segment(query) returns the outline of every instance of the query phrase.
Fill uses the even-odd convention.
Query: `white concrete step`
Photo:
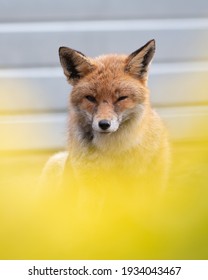
[[[63,149],[66,143],[67,121],[67,113],[58,113],[54,114],[44,114],[15,116],[0,116],[0,151],[31,150]],[[170,138],[174,141],[208,141],[208,106],[196,106],[194,107],[174,107],[170,109],[164,108],[157,108],[158,112],[164,120],[170,132]]]
[[[17,23],[4,23],[0,24],[0,68],[10,67],[31,67],[54,66],[59,65],[58,50],[59,46],[68,46],[78,50],[87,55],[95,56],[107,53],[125,53],[129,54],[139,48],[150,39],[156,39],[157,49],[155,59],[158,62],[168,62],[201,61],[208,60],[208,19],[202,18],[190,19],[169,19],[113,21],[87,21],[59,22]]]
[[[0,114],[9,114],[41,112],[46,111],[46,112],[53,111],[57,112],[66,111],[68,95],[71,89],[71,87],[67,83],[62,70],[60,67],[55,67],[51,68],[47,67],[41,68],[32,68],[16,69],[0,70]],[[208,62],[191,62],[189,63],[153,63],[150,70],[149,86],[151,91],[151,99],[154,106],[166,107],[174,106],[203,105],[208,104],[208,85],[207,81],[208,73]]]
[[[208,10],[207,8],[208,4],[207,0],[199,0],[195,1],[183,0],[176,0],[172,1],[162,0],[147,0],[143,1],[139,0],[130,0],[126,1],[114,0],[89,0],[85,1],[67,0],[37,0],[33,1],[21,0],[1,0],[0,3],[1,8],[0,11],[0,21],[11,21],[15,22],[20,21],[46,21],[55,20],[53,21],[62,20],[76,20],[99,19],[130,19],[134,18],[138,19],[145,18],[165,18],[180,17],[184,18],[189,17],[196,17],[199,15],[202,17],[208,17]]]

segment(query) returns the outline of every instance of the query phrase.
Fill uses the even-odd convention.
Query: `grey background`
[[[170,131],[172,141],[195,141],[208,140],[208,12],[208,2],[204,0],[193,1],[183,0],[156,0],[139,1],[133,0],[126,1],[112,0],[81,0],[30,0],[0,0],[0,151],[13,150],[43,150],[60,149],[64,147],[67,115],[67,97],[70,91],[70,87],[66,82],[59,64],[58,51],[59,46],[67,46],[79,50],[87,55],[96,56],[105,53],[131,53],[153,38],[156,39],[157,49],[154,61],[151,67],[149,83],[153,105],[164,119]]]

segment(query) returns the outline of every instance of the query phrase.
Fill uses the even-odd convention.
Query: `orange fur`
[[[95,178],[99,174],[99,182],[104,181],[111,177],[114,183],[119,178],[127,179],[128,183],[133,182],[133,185],[141,185],[141,182],[145,182],[150,181],[157,185],[156,180],[160,185],[167,173],[169,158],[169,148],[167,134],[165,127],[157,114],[151,107],[149,99],[149,91],[147,85],[148,69],[154,54],[155,48],[155,42],[152,40],[135,52],[128,56],[122,55],[107,55],[98,57],[94,59],[86,57],[81,53],[65,47],[59,48],[60,60],[67,79],[73,86],[69,99],[68,149],[68,153],[65,153],[63,157],[64,164],[60,165],[54,160],[58,166],[59,182],[61,177],[73,177],[83,181],[86,179],[86,174],[90,179]],[[47,178],[51,176],[51,172],[53,164],[50,160],[45,169],[43,177]],[[66,179],[65,185],[69,184]],[[57,172],[53,171],[53,175]]]

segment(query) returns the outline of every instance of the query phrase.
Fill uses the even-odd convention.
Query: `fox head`
[[[152,40],[128,56],[122,55],[108,55],[102,56],[92,59],[77,51],[66,47],[60,47],[59,51],[60,61],[68,81],[73,86],[70,98],[70,109],[76,116],[77,122],[85,134],[82,136],[92,138],[96,134],[106,135],[110,133],[114,133],[120,129],[125,123],[141,116],[144,106],[149,104],[147,86],[148,70],[155,51],[155,41]]]

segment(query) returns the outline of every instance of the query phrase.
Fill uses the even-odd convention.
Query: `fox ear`
[[[59,50],[59,55],[61,64],[68,81],[70,84],[75,85],[79,79],[83,77],[93,70],[94,68],[93,64],[91,64],[90,59],[89,59],[83,54],[82,53],[72,49],[65,47],[60,47]]]
[[[144,46],[134,52],[128,56],[127,61],[126,68],[125,66],[125,71],[137,78],[139,78],[145,81],[147,80],[148,69],[154,55],[155,51],[155,40],[150,40],[152,41],[147,42]]]

